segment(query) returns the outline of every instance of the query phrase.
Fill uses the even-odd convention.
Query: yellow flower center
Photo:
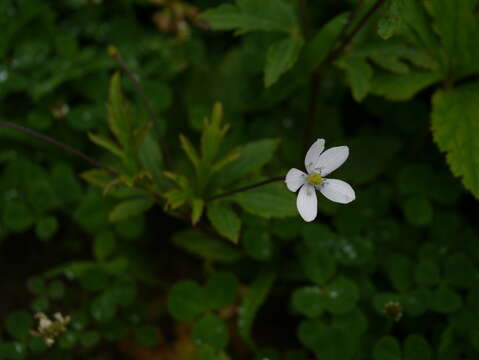
[[[323,179],[319,173],[315,172],[313,172],[307,177],[307,181],[312,185],[317,186],[322,184],[324,180]]]

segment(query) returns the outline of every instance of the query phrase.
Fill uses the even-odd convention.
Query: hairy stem
[[[304,148],[306,152],[310,142],[314,128],[314,124],[317,117],[317,100],[324,73],[328,66],[332,63],[342,54],[345,49],[352,41],[357,34],[364,26],[367,22],[386,2],[386,0],[377,0],[376,2],[362,18],[358,22],[354,28],[348,33],[347,32],[353,21],[357,12],[361,9],[359,5],[351,14],[343,29],[339,35],[337,40],[338,44],[328,55],[312,74],[310,84],[310,94],[307,120],[304,131]]]
[[[0,126],[7,128],[13,129],[34,137],[38,138],[51,144],[79,158],[93,166],[97,168],[103,169],[107,171],[113,175],[118,175],[115,171],[98,161],[90,157],[78,150],[49,136],[31,129],[25,127],[14,123],[4,121],[0,121]]]
[[[276,177],[265,180],[251,185],[246,186],[227,192],[212,196],[205,199],[207,202],[215,200],[233,195],[242,192],[254,189],[255,188],[275,182],[285,180],[284,176],[278,176],[280,177]]]

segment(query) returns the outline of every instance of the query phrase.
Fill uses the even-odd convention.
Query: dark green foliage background
[[[374,6],[375,1],[309,1],[306,25],[297,0],[194,1],[210,29],[191,24],[191,36],[185,40],[157,30],[152,17],[162,7],[147,0],[93,1],[0,0],[0,118],[52,136],[111,167],[124,176],[108,194],[79,176],[92,166],[53,145],[15,130],[0,128],[0,359],[161,359],[380,360],[477,359],[479,355],[479,244],[477,197],[479,193],[479,74],[478,7],[477,0],[389,0],[368,19],[342,53],[321,67],[348,18],[347,12],[357,9],[350,29]],[[297,213],[292,196],[281,182],[213,202],[203,202],[207,197],[286,173],[292,167],[303,168],[304,149],[317,138],[326,138],[326,146],[349,145],[351,158],[333,176],[351,183],[358,197],[351,205],[338,205],[320,197],[317,221],[305,224]],[[127,103],[134,130],[149,122],[148,114],[128,77],[106,49],[113,44],[140,82],[158,120],[148,134],[148,147],[134,147],[132,157],[141,161],[123,162],[89,140],[89,132],[111,137],[107,103],[116,110]],[[190,161],[192,156],[182,134],[197,148],[215,101],[223,103],[223,123],[231,126],[219,150],[219,158],[231,152],[233,162],[215,174],[204,189]],[[29,332],[37,326],[33,314],[61,312],[73,318],[68,330],[50,348]],[[120,70],[125,101],[116,103],[109,92],[110,79],[115,72]],[[186,176],[184,189],[162,175],[165,170]],[[321,74],[317,97],[312,99],[310,81],[318,67]],[[160,140],[169,149],[169,162],[158,153]],[[178,197],[187,196],[176,210],[170,207]],[[52,110],[69,108],[61,117]],[[220,143],[220,135],[206,145]]]

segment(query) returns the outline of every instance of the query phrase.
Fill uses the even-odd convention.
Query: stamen
[[[307,178],[307,180],[311,185],[318,186],[322,184],[324,180],[323,179],[319,173],[315,172],[312,172]]]

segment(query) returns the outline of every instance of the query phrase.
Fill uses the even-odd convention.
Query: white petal
[[[305,157],[305,167],[309,174],[315,167],[317,167],[318,162],[321,154],[324,149],[325,144],[325,140],[323,139],[317,139],[312,145],[309,149]]]
[[[297,208],[301,216],[305,221],[309,222],[313,221],[316,217],[317,213],[317,198],[315,189],[313,185],[309,184],[304,184],[300,190],[298,194],[297,201]]]
[[[317,187],[320,192],[327,198],[332,201],[339,203],[346,204],[352,202],[355,198],[355,192],[351,186],[347,183],[341,180],[333,179],[325,179],[324,183]]]
[[[286,176],[285,182],[289,190],[295,192],[305,183],[306,179],[306,174],[303,172],[295,168],[291,168],[293,169],[290,169]]]
[[[338,147],[333,147],[329,149],[322,153],[317,164],[315,168],[320,174],[322,177],[326,176],[330,173],[338,168],[345,162],[349,155],[349,148],[346,146],[340,146]]]

